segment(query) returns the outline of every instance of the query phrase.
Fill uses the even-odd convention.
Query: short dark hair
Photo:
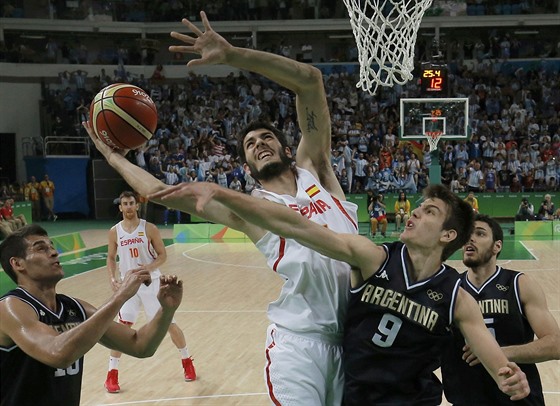
[[[447,217],[442,225],[442,229],[447,230],[455,230],[458,236],[446,245],[443,250],[441,260],[444,261],[449,258],[452,254],[466,244],[472,233],[474,228],[474,213],[471,205],[464,201],[458,196],[443,185],[435,184],[429,186],[423,191],[423,199],[434,198],[440,199],[447,205],[448,209]]]
[[[34,224],[30,224],[25,226],[9,235],[0,245],[0,263],[8,276],[17,284],[17,275],[10,264],[10,260],[12,257],[25,258],[27,249],[29,245],[26,239],[31,236],[48,236],[47,231],[38,225]]]
[[[119,196],[119,205],[121,200],[124,197],[128,198],[133,197],[135,200],[135,202],[138,202],[138,196],[135,192],[131,191],[123,191]]]
[[[261,120],[255,120],[251,122],[238,133],[237,138],[237,152],[240,158],[241,163],[246,163],[246,156],[243,142],[248,133],[260,129],[264,129],[268,130],[276,136],[281,145],[282,149],[289,147],[287,140],[283,132],[268,122]]]
[[[499,223],[494,219],[487,215],[483,214],[476,214],[474,221],[478,221],[486,223],[490,227],[492,234],[493,242],[500,241],[503,243],[504,237],[503,230]],[[501,254],[501,250],[497,253],[497,258]]]

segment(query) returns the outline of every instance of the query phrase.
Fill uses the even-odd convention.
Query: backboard
[[[468,102],[468,98],[401,98],[400,103],[400,125],[399,134],[402,139],[424,139],[428,136],[432,135],[436,135],[443,138],[458,139],[465,138],[469,135]]]

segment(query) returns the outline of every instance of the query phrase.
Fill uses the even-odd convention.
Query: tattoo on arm
[[[306,109],[307,117],[307,129],[308,131],[317,130],[316,123],[315,125],[316,114],[312,111],[308,111],[310,110]]]

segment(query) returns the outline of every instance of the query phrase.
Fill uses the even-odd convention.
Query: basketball
[[[90,120],[92,128],[99,139],[112,148],[125,149],[134,149],[139,147],[151,138],[156,128],[158,118],[156,106],[148,94],[140,88],[129,84],[117,83],[108,86],[101,90],[95,97],[90,106]]]

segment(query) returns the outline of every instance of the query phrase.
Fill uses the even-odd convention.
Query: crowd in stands
[[[41,2],[39,6],[32,7],[21,0],[5,0],[2,10],[2,16],[16,18],[43,18],[48,17],[56,19],[83,19],[101,16],[113,21],[148,22],[176,21],[178,15],[193,16],[203,7],[211,20],[235,21],[240,20],[312,19],[343,18],[348,14],[342,2],[334,0],[250,0],[246,1],[224,0],[216,0],[203,2],[190,0],[133,0],[121,1],[101,0],[65,2],[61,1]],[[432,6],[428,12],[429,16],[452,15],[502,15],[558,12],[558,5],[552,0],[542,0],[535,2],[524,0],[467,0],[463,1],[451,0],[434,0]]]
[[[375,97],[355,88],[357,77],[343,69],[325,74],[324,79],[332,117],[332,165],[346,193],[364,193],[368,188],[382,193],[403,191],[410,194],[420,192],[429,182],[429,167],[435,156],[441,166],[441,182],[456,192],[511,192],[554,191],[559,190],[560,168],[560,134],[559,130],[560,80],[558,70],[548,70],[542,65],[535,65],[535,69],[509,69],[506,63],[481,63],[471,68],[464,66],[451,68],[451,84],[453,97],[468,97],[471,135],[463,140],[440,140],[437,154],[430,154],[427,142],[404,141],[398,137],[399,111],[398,102],[400,97],[421,97],[419,86],[414,80],[403,86],[380,90]],[[166,183],[197,181],[212,181],[240,190],[249,191],[255,186],[245,173],[236,155],[236,133],[250,121],[260,118],[270,118],[286,135],[294,153],[300,136],[295,118],[294,97],[287,91],[259,76],[244,74],[215,78],[191,73],[179,82],[165,80],[165,67],[158,66],[151,78],[131,77],[123,67],[110,76],[103,71],[83,85],[79,71],[61,76],[63,90],[45,91],[45,103],[61,131],[81,132],[80,122],[87,118],[89,102],[97,91],[112,82],[129,82],[147,90],[159,109],[159,125],[153,137],[142,150],[135,151],[134,158],[138,164]]]

